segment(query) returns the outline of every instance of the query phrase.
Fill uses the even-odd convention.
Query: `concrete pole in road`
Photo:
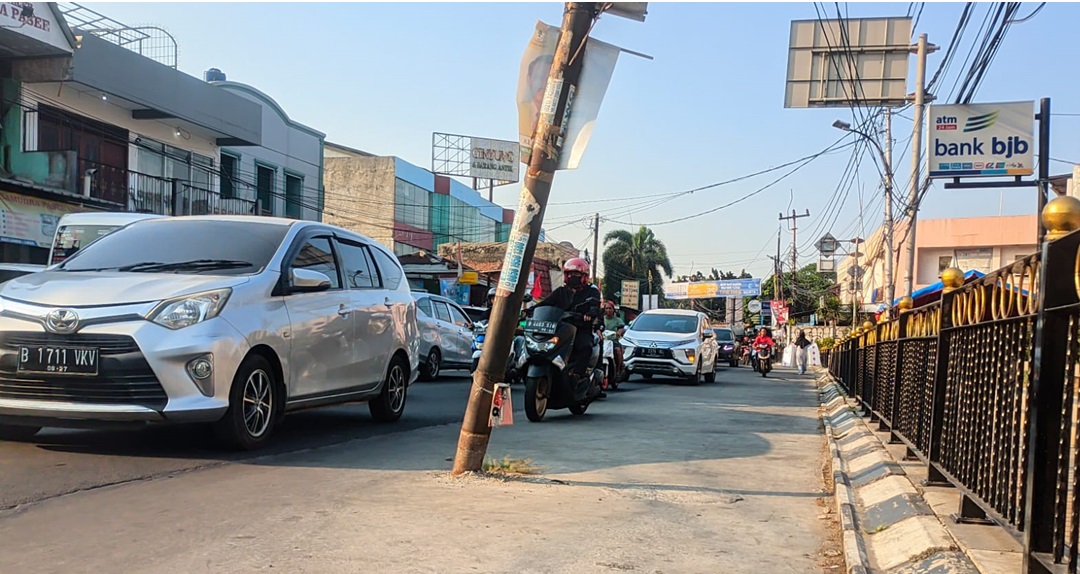
[[[597,13],[596,3],[566,3],[560,38],[557,44],[544,98],[545,103],[536,126],[531,156],[507,248],[507,255],[493,307],[485,344],[474,378],[460,434],[452,475],[481,470],[490,437],[489,416],[495,384],[503,380],[512,341],[523,299],[528,275],[521,272],[531,267],[560,153],[569,96],[577,89],[583,58],[582,48]],[[519,262],[510,253],[511,246],[525,243]],[[516,277],[516,285],[510,285],[511,276]]]
[[[904,277],[904,293],[907,297],[912,295],[914,282],[914,271],[916,260],[916,227],[920,192],[920,161],[922,146],[922,136],[924,119],[926,58],[928,51],[927,34],[920,34],[917,49],[917,66],[913,118],[914,122],[912,138],[912,171],[908,201],[908,207],[910,211],[908,219],[908,227],[905,244],[906,266]]]

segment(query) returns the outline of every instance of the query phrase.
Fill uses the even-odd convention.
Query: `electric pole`
[[[797,214],[793,208],[791,216],[785,216],[782,212],[779,216],[780,221],[791,220],[792,242],[792,247],[791,262],[793,274],[792,287],[792,296],[794,299],[795,279],[798,270],[797,263],[797,219],[811,216],[807,208],[804,214]],[[779,246],[778,248],[778,260],[779,258]]]
[[[909,217],[906,241],[906,267],[904,275],[904,293],[907,297],[912,295],[915,279],[917,215],[922,192],[920,184],[920,161],[922,146],[922,137],[924,118],[926,58],[928,53],[936,50],[936,46],[929,46],[927,34],[920,34],[916,48],[917,60],[916,83],[914,97],[911,182],[908,200]],[[893,304],[890,298],[889,305]]]
[[[593,232],[594,238],[594,244],[593,257],[595,260],[592,266],[593,277],[592,278],[593,285],[599,285],[598,280],[598,270],[600,258],[599,253],[599,228],[600,218],[599,213],[596,213],[594,217],[594,228]]]
[[[885,122],[885,129],[884,166],[885,170],[884,181],[885,191],[883,228],[885,257],[884,261],[885,287],[884,298],[887,306],[891,308],[895,295],[895,278],[893,266],[895,256],[894,247],[893,189],[892,146],[891,121],[891,108],[885,106],[884,110]]]
[[[481,470],[490,437],[489,417],[495,385],[503,380],[514,332],[523,300],[528,277],[521,272],[531,268],[564,137],[570,94],[577,91],[583,59],[583,48],[592,25],[598,15],[597,3],[568,2],[565,7],[560,36],[555,51],[544,94],[544,105],[537,121],[530,160],[521,192],[520,202],[507,243],[507,251],[497,290],[487,333],[487,340],[475,373],[459,438],[452,475]]]

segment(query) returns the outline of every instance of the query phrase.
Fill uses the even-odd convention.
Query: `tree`
[[[641,282],[641,294],[650,293],[649,279],[651,274],[651,293],[662,293],[663,277],[672,278],[673,270],[665,245],[656,237],[652,230],[642,226],[635,234],[625,230],[613,230],[604,236],[604,251],[602,259],[604,266],[604,296],[608,299],[615,299],[615,293],[621,291],[622,280],[637,280]]]
[[[829,288],[835,284],[835,276],[830,273],[819,273],[815,264],[809,264],[799,270],[794,278],[790,272],[782,273],[780,277],[781,288],[785,299],[788,303],[791,315],[801,315],[818,312],[822,297],[830,298]],[[775,299],[774,284],[772,280],[762,281],[762,298],[767,299]],[[835,306],[839,306],[838,299]]]

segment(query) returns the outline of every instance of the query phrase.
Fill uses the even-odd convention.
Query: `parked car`
[[[54,265],[61,262],[92,242],[101,237],[131,223],[147,219],[166,217],[161,215],[124,212],[85,212],[67,214],[61,217],[57,225],[49,255],[48,265]]]
[[[693,384],[699,384],[703,376],[707,382],[714,382],[719,355],[716,339],[706,314],[696,311],[665,309],[647,311],[638,316],[625,332],[621,341],[624,348],[624,363],[628,374],[639,374],[648,379],[655,375],[665,375],[686,378]]]
[[[417,375],[419,342],[415,305],[402,269],[393,253],[365,236],[316,222],[247,216],[199,216],[152,219],[135,222],[94,241],[56,267],[7,282],[0,291],[0,438],[32,437],[41,426],[76,427],[121,423],[212,423],[221,441],[235,448],[252,449],[265,445],[284,414],[307,407],[366,400],[376,421],[397,421],[404,413],[408,387]]]
[[[473,341],[473,323],[462,308],[450,299],[438,295],[413,293],[419,311],[417,318],[420,335],[419,353],[421,357],[420,374],[426,380],[435,380],[443,369],[467,369],[471,366]]]
[[[723,327],[713,328],[721,362],[725,362],[731,367],[737,367],[740,359],[742,350],[739,342],[731,328]]]
[[[42,265],[11,263],[0,263],[0,284],[11,280],[15,278],[44,270],[46,266]]]

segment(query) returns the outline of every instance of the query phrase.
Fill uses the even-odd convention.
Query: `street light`
[[[839,119],[833,122],[832,126],[843,131],[855,134],[872,144],[879,155],[884,169],[884,187],[885,191],[884,212],[884,239],[886,255],[884,259],[884,273],[886,281],[885,290],[885,298],[887,303],[891,308],[894,297],[893,259],[894,255],[893,250],[892,184],[893,176],[890,155],[881,146],[876,139],[861,131],[853,128],[850,124]],[[890,115],[886,115],[887,121]]]

